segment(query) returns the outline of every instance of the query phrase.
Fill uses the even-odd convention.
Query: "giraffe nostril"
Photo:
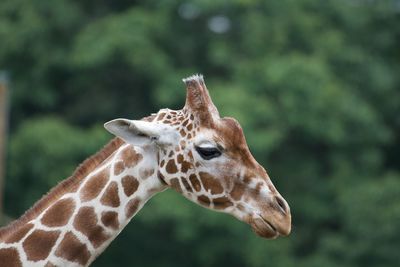
[[[280,209],[283,214],[287,214],[288,210],[286,202],[281,198],[283,197],[277,196],[276,195],[275,200]]]

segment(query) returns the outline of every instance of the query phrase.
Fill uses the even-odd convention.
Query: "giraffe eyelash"
[[[195,148],[198,153],[202,158],[206,160],[210,160],[214,158],[219,157],[222,153],[219,148],[213,147],[202,147],[196,146]]]

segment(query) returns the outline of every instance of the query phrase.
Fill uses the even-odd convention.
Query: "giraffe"
[[[246,143],[243,132],[238,122],[232,118],[220,118],[218,111],[212,102],[202,76],[194,75],[183,80],[187,89],[186,103],[183,109],[179,110],[162,109],[157,113],[140,120],[116,119],[106,123],[104,127],[116,137],[99,152],[84,162],[71,177],[63,181],[40,200],[20,218],[4,228],[0,229],[0,265],[9,267],[34,266],[88,266],[97,258],[152,196],[170,187],[191,201],[209,209],[230,214],[240,220],[249,224],[256,234],[265,238],[274,238],[288,235],[291,230],[291,216],[289,206],[273,185],[266,171],[252,156]]]

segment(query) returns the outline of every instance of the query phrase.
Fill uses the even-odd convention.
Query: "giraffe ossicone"
[[[262,237],[269,238],[288,235],[291,230],[291,216],[289,206],[273,185],[265,169],[254,159],[247,146],[243,132],[238,122],[232,118],[221,118],[211,99],[201,75],[193,75],[183,80],[187,88],[187,95],[184,109],[178,110],[162,109],[157,113],[140,120],[116,119],[105,124],[105,128],[116,136],[105,148],[83,163],[72,176],[55,187],[20,218],[8,226],[0,229],[0,264],[10,267],[33,266],[88,266],[111,242],[122,230],[132,218],[154,194],[172,188],[190,200],[204,207],[221,212],[228,213],[249,224],[256,233]]]

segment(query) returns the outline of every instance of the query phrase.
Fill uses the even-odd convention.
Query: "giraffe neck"
[[[0,261],[7,266],[88,266],[111,242],[122,230],[132,218],[154,194],[167,188],[157,176],[158,158],[157,150],[150,146],[143,148],[122,144],[113,154],[77,183],[73,183],[54,199],[48,206],[27,222],[19,225],[9,234],[0,240]]]

